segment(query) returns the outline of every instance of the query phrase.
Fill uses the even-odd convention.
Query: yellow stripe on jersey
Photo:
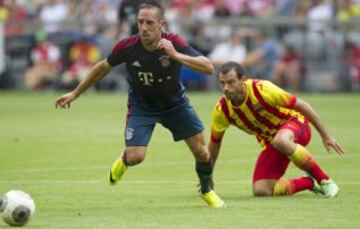
[[[288,120],[294,118],[298,118],[302,123],[305,120],[302,114],[292,109],[296,102],[296,97],[280,88],[268,81],[262,80],[246,80],[245,83],[246,97],[241,105],[237,106],[233,106],[231,102],[224,97],[220,99],[213,109],[211,129],[211,139],[213,142],[217,142],[221,141],[223,135],[229,125],[233,125],[249,134],[257,136],[258,140],[262,143],[270,142],[282,124]]]

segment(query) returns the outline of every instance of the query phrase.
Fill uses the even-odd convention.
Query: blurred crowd
[[[161,1],[166,11],[167,30],[178,34],[184,38],[193,46],[211,59],[216,67],[229,60],[240,62],[245,66],[249,75],[269,80],[292,91],[305,90],[317,86],[326,90],[360,91],[360,0],[184,0]],[[0,0],[0,19],[3,23],[3,31],[5,46],[5,58],[0,61],[6,63],[4,71],[0,73],[0,88],[25,88],[31,90],[54,89],[69,89],[74,87],[93,64],[110,53],[113,45],[117,40],[137,33],[136,16],[140,4],[147,0]],[[202,90],[215,88],[215,83],[210,81],[207,77],[185,68],[181,72],[184,84],[190,89]],[[123,78],[118,76],[124,73],[120,67],[98,85],[97,89],[111,89],[125,88]]]

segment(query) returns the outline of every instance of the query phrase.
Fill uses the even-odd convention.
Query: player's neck
[[[145,49],[145,50],[149,51],[153,51],[157,49],[158,49],[158,44],[160,40],[161,39],[158,39],[153,42],[148,44],[145,44],[143,41],[142,44]]]
[[[231,100],[232,105],[236,106],[240,106],[244,101],[245,97],[241,97]]]

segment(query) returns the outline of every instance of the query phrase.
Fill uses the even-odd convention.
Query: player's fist
[[[158,49],[161,49],[165,51],[169,56],[173,58],[176,54],[176,51],[171,41],[168,40],[164,38],[163,38],[159,41],[158,45]]]

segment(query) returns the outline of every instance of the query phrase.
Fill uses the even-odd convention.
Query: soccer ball
[[[35,213],[35,204],[33,200],[30,195],[22,191],[18,190],[11,190],[4,195],[0,200],[0,215],[4,222],[12,226],[22,226],[26,224]]]

